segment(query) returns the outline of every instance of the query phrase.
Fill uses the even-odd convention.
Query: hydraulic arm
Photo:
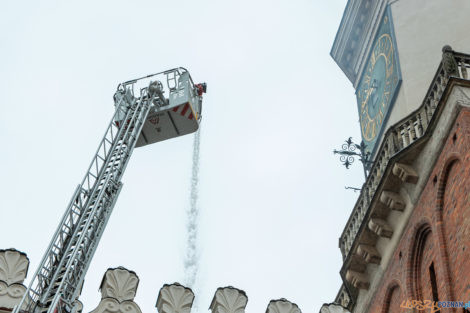
[[[139,146],[163,140],[196,131],[199,125],[202,97],[201,87],[205,88],[205,84],[194,85],[188,72],[182,67],[120,84],[114,98],[116,109],[82,182],[78,185],[54,235],[22,300],[12,313],[26,312],[31,313],[74,313],[78,307],[77,301],[86,273],[122,187],[121,179],[135,146],[139,142]],[[185,107],[192,112],[192,119],[180,113]],[[162,125],[165,116],[169,121],[173,120],[173,125]],[[164,84],[156,78],[165,77]],[[144,126],[147,131],[143,133]]]

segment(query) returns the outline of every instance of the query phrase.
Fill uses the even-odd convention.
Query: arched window
[[[440,301],[439,300],[438,290],[437,287],[437,280],[434,266],[434,262],[432,262],[429,268],[429,273],[431,286],[432,296],[432,300],[436,302]]]
[[[420,300],[431,300],[438,301],[438,277],[436,274],[436,268],[435,261],[437,253],[436,249],[437,247],[434,241],[430,225],[427,223],[423,223],[416,231],[410,253],[411,257],[409,263],[409,286],[410,286],[413,299]]]
[[[397,313],[402,312],[400,306],[402,300],[401,297],[401,289],[397,282],[393,282],[389,288],[387,290],[385,297],[383,306],[382,313]]]

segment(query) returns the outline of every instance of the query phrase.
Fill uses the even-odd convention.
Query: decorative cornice
[[[291,302],[283,298],[282,298],[278,300],[271,300],[267,308],[266,313],[301,313],[301,311],[297,305],[297,304]]]
[[[215,294],[210,306],[210,310],[214,313],[244,313],[247,303],[248,299],[245,292],[230,286],[226,287],[218,288]]]
[[[191,289],[183,286],[178,283],[175,283],[170,285],[166,284],[161,288],[158,296],[156,306],[159,313],[190,313],[194,298],[194,294]]]

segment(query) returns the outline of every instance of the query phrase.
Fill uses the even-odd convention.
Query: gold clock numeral
[[[374,139],[376,130],[375,120],[370,119],[366,114],[366,117],[363,118],[361,122],[362,126],[361,128],[362,130],[362,134],[365,140],[370,141]]]
[[[383,97],[384,97],[384,101],[382,102],[383,106],[385,106],[386,102],[387,104],[390,96],[390,92],[389,91],[385,91],[387,92],[384,92]]]
[[[366,136],[370,141],[369,129],[370,131],[370,121],[367,121],[366,131],[365,132]]]

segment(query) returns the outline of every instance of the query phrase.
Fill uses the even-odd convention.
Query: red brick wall
[[[453,162],[450,165],[447,182],[445,188],[442,211],[443,215],[443,227],[447,246],[450,274],[450,279],[452,283],[455,297],[459,300],[466,301],[470,300],[470,206],[470,192],[469,194],[470,176],[470,146],[468,143],[470,135],[470,130],[457,136],[456,145],[460,141],[467,141],[466,149],[466,153],[462,151],[461,159]]]
[[[430,265],[434,265],[439,301],[462,301],[466,302],[470,300],[470,109],[463,109],[458,116],[429,179],[407,225],[370,307],[368,312],[372,313],[381,312],[413,312],[400,306],[401,302],[408,299],[423,300],[434,300],[431,286]],[[461,309],[442,309],[442,312],[461,312]]]

